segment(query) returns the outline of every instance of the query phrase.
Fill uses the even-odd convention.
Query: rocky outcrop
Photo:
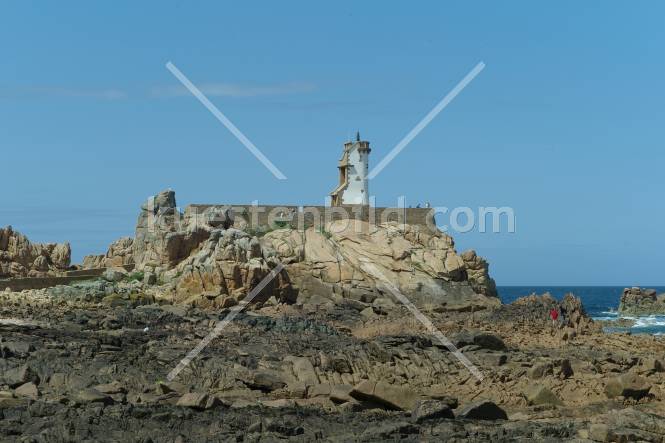
[[[644,289],[637,287],[625,288],[621,297],[618,312],[624,315],[660,315],[665,314],[665,294],[657,295],[656,290],[652,289]]]
[[[57,274],[66,270],[70,267],[71,251],[69,243],[49,243],[45,244],[31,243],[27,237],[16,231],[12,227],[0,228],[0,278],[29,277],[39,277]]]
[[[550,293],[539,295],[534,294],[520,298],[507,305],[503,305],[491,314],[494,318],[510,322],[537,325],[551,325],[550,309],[557,308],[562,314],[559,320],[558,328],[568,339],[577,334],[585,334],[597,330],[600,325],[595,323],[586,313],[580,298],[570,293],[565,295],[561,301],[557,301]]]
[[[174,275],[176,301],[186,301],[201,305],[221,306],[225,307],[234,305],[245,298],[279,263],[273,258],[264,258],[258,239],[242,231],[231,228],[224,230],[213,230],[197,252],[181,262],[166,275]],[[251,302],[263,303],[273,296],[277,302],[294,302],[296,294],[286,271],[282,270],[261,289]]]
[[[268,233],[259,240],[266,256],[275,256],[282,262],[288,264],[287,269],[305,297],[310,295],[335,294],[369,303],[382,296],[396,290],[422,305],[428,305],[451,310],[468,310],[497,305],[496,291],[493,280],[488,275],[486,262],[472,251],[458,256],[451,237],[441,232],[432,233],[416,226],[385,223],[375,226],[363,221],[350,221],[341,220],[328,223],[322,228],[310,228],[302,232],[289,229],[280,229]]]
[[[89,255],[84,257],[82,265],[82,269],[90,269],[116,267],[120,267],[126,265],[134,264],[133,253],[133,239],[130,237],[124,237],[117,240],[110,245],[105,255]]]
[[[195,225],[192,230],[185,226],[182,215],[176,207],[175,192],[168,190],[148,199],[141,207],[141,211],[138,218],[133,246],[133,254],[137,269],[141,270],[145,267],[162,267],[166,269],[170,269],[183,259],[189,256],[193,249],[208,237],[209,232]]]
[[[570,293],[565,295],[563,299],[559,303],[559,309],[563,316],[562,323],[562,327],[571,329],[576,333],[584,332],[595,327],[593,324],[593,320],[587,315],[583,305],[581,299]]]
[[[136,228],[136,236],[133,242],[132,255],[138,271],[142,271],[170,284],[175,301],[211,307],[226,307],[235,305],[251,292],[277,265],[276,260],[264,258],[258,239],[243,231],[231,228],[234,219],[233,212],[229,209],[212,208],[194,216],[184,216],[176,207],[175,193],[169,189],[151,198],[142,205]],[[264,287],[253,299],[253,303],[261,303],[274,296],[277,301],[293,301],[295,296],[286,271],[282,271]]]
[[[476,292],[491,297],[497,297],[496,283],[489,277],[489,263],[483,258],[477,255],[474,250],[469,250],[462,253],[461,256],[462,260],[463,260],[469,283]]]
[[[442,232],[431,232],[423,227],[390,223],[374,225],[361,221],[338,220],[302,231],[286,228],[273,230],[260,237],[252,235],[247,227],[239,224],[240,229],[234,228],[235,216],[230,208],[211,207],[201,211],[187,211],[183,214],[177,209],[174,191],[168,190],[148,199],[141,207],[134,239],[122,239],[113,244],[105,255],[86,257],[84,268],[113,267],[135,262],[135,270],[149,276],[151,281],[169,284],[176,301],[221,307],[235,305],[280,263],[285,267],[274,280],[269,283],[255,300],[261,302],[273,297],[277,301],[295,301],[297,295],[302,301],[312,296],[350,298],[367,304],[388,296],[390,292],[399,291],[421,306],[450,311],[470,311],[499,305],[494,281],[489,276],[487,262],[473,251],[457,254],[452,237]]]

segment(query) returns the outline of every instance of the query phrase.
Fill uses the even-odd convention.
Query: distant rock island
[[[637,287],[625,288],[621,297],[618,312],[623,315],[665,315],[665,294],[657,295],[656,289],[644,289]]]

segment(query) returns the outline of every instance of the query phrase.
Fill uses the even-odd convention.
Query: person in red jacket
[[[555,307],[550,310],[550,317],[552,320],[552,324],[555,329],[557,326],[557,322],[559,315],[558,309]]]

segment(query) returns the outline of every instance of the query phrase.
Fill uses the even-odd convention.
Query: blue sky
[[[665,97],[663,48],[665,41],[665,4],[657,1],[627,2],[331,2],[325,5],[308,2],[161,2],[14,2],[1,5],[2,68],[0,72],[0,225],[10,224],[37,241],[71,241],[76,260],[89,253],[102,253],[116,237],[132,234],[141,201],[168,186],[176,190],[179,204],[216,202],[321,203],[337,181],[336,163],[343,142],[358,130],[373,145],[371,160],[375,165],[480,60],[487,64],[483,72],[369,186],[379,205],[393,205],[402,194],[412,206],[427,201],[438,206],[512,206],[518,219],[516,234],[469,233],[455,236],[459,250],[473,248],[491,261],[491,272],[499,284],[640,285],[664,284]],[[199,102],[184,92],[164,64],[172,60],[289,178],[278,182]]]

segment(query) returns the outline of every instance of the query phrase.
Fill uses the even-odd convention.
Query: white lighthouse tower
[[[344,151],[338,165],[339,173],[339,186],[330,194],[332,206],[347,205],[369,205],[369,196],[368,173],[369,155],[371,151],[368,141],[361,141],[359,133],[357,133],[355,142],[350,141],[344,144]]]

